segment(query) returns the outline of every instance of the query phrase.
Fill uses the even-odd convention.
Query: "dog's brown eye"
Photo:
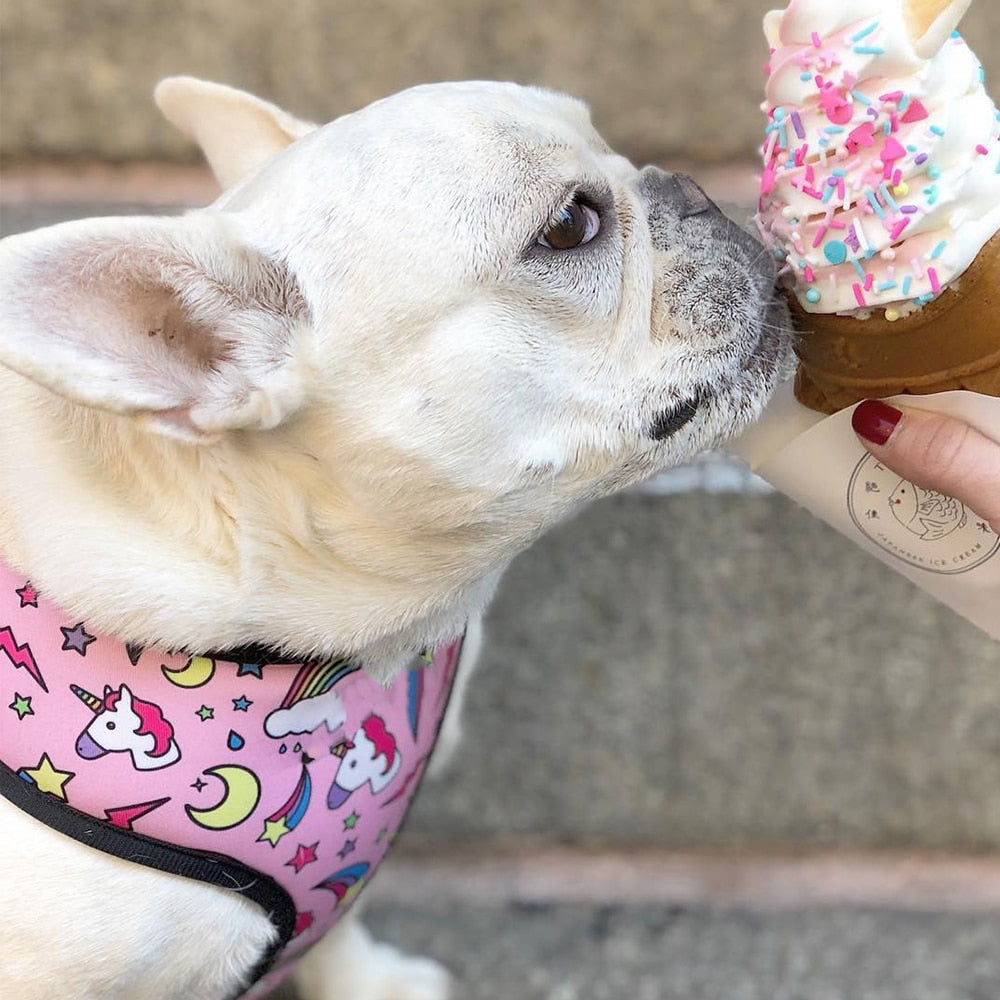
[[[555,250],[570,250],[590,242],[600,230],[600,217],[592,207],[579,201],[575,201],[562,209],[558,216],[549,226],[539,239],[540,244]]]

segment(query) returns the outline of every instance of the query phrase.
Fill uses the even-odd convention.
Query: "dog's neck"
[[[287,434],[236,436],[204,449],[147,433],[131,420],[69,405],[31,384],[3,372],[0,404],[5,460],[0,471],[0,553],[67,610],[126,642],[196,652],[264,642],[293,656],[359,655],[376,675],[388,676],[418,650],[461,633],[469,616],[484,608],[508,559],[506,547],[486,544],[475,557],[466,533],[443,518],[439,526],[386,524],[336,491],[312,455],[301,453]]]

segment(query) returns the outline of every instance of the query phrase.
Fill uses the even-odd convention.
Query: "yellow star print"
[[[284,817],[276,821],[269,819],[265,820],[264,831],[258,839],[258,842],[265,840],[270,843],[272,847],[276,846],[281,837],[290,832]]]
[[[38,765],[34,768],[25,768],[24,773],[33,780],[40,791],[50,793],[66,802],[67,798],[64,788],[65,784],[75,776],[74,772],[63,772],[54,767],[47,753],[43,753]]]

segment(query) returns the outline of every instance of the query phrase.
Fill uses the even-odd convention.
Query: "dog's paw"
[[[408,955],[392,946],[374,940],[364,927],[355,920],[349,920],[346,926],[340,925],[325,939],[317,943],[303,959],[295,974],[296,985],[303,1000],[448,1000],[450,993],[450,975],[444,967],[432,959]]]
[[[379,958],[371,986],[371,992],[363,994],[364,1000],[447,1000],[451,993],[449,973],[441,964],[430,958],[408,955],[384,944],[376,945]],[[360,998],[362,994],[354,994]]]

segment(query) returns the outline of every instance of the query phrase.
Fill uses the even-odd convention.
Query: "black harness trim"
[[[284,889],[269,877],[227,856],[209,854],[171,845],[85,814],[21,778],[6,764],[0,763],[0,794],[37,820],[89,847],[150,868],[200,881],[244,896],[261,907],[278,932],[278,938],[253,971],[249,982],[240,988],[237,997],[267,972],[278,954],[294,934],[296,912],[292,899]]]

